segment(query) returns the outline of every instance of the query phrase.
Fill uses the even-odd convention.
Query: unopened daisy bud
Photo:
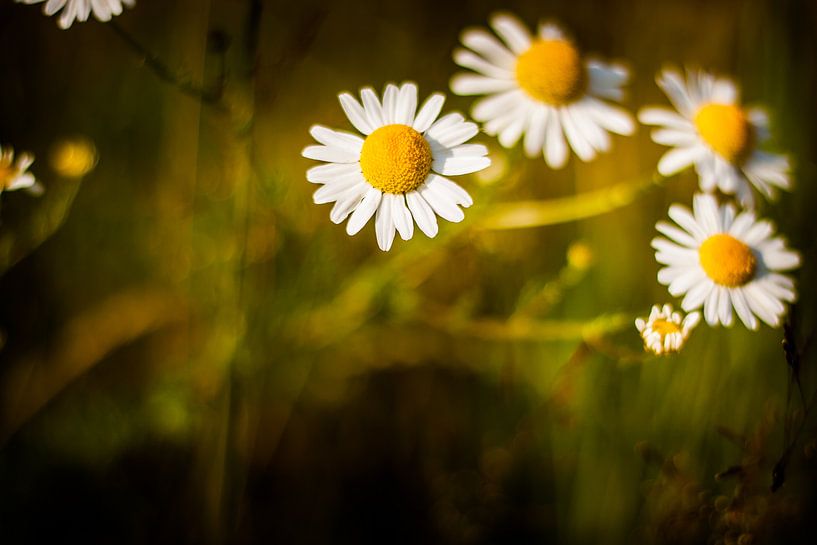
[[[50,163],[53,169],[59,174],[68,178],[79,178],[87,174],[95,168],[98,159],[95,146],[90,140],[82,137],[70,138],[59,142],[52,148],[50,156]]]
[[[679,352],[688,338],[692,330],[700,320],[700,313],[696,312],[691,313],[684,317],[680,312],[674,311],[670,304],[666,304],[661,307],[654,305],[648,318],[637,318],[635,324],[644,342],[644,350],[659,355],[665,355]]]
[[[0,192],[24,189],[33,194],[38,195],[42,193],[43,189],[32,174],[26,171],[34,161],[33,154],[25,153],[18,154],[15,162],[15,153],[13,149],[9,147],[4,148],[0,147]]]

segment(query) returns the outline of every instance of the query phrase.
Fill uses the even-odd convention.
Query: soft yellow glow
[[[386,193],[401,194],[415,190],[424,182],[430,171],[432,162],[432,155],[430,147],[423,135],[407,125],[393,124],[378,128],[365,139],[360,156],[361,169],[366,180],[374,187]]]
[[[50,162],[53,169],[60,175],[71,178],[78,178],[84,176],[94,169],[97,163],[97,155],[95,147],[91,141],[81,137],[64,140],[56,144],[52,150],[50,157]]]
[[[574,45],[565,40],[538,40],[529,49],[518,57],[516,65],[516,78],[521,88],[535,99],[553,105],[562,105],[572,102],[582,94],[586,85],[586,75],[580,54]]]
[[[700,263],[706,274],[716,283],[723,286],[732,287],[742,286],[754,278],[757,264],[757,259],[749,246],[727,234],[716,234],[703,242],[699,249]]]
[[[753,128],[743,110],[736,105],[711,103],[705,105],[699,109],[694,118],[694,123],[702,139],[716,152],[728,161],[735,163],[740,161],[746,157],[753,147]]]

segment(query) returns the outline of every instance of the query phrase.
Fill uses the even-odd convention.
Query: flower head
[[[135,6],[135,0],[14,0],[18,3],[31,4],[46,3],[42,11],[50,17],[60,11],[58,25],[64,29],[69,28],[75,20],[82,22],[86,21],[92,12],[98,21],[107,22],[113,17],[121,14],[124,6],[131,7]]]
[[[628,70],[622,66],[585,58],[573,41],[554,23],[542,23],[534,37],[522,22],[509,14],[496,14],[490,20],[491,26],[502,41],[483,29],[469,29],[462,34],[461,40],[466,49],[457,49],[453,55],[456,63],[477,73],[459,73],[451,79],[451,89],[459,95],[488,95],[474,104],[472,115],[478,121],[485,123],[484,129],[488,134],[497,136],[503,147],[513,147],[522,137],[526,154],[530,157],[542,154],[551,168],[563,168],[568,158],[567,142],[580,159],[590,162],[598,152],[606,152],[610,146],[609,132],[628,135],[634,131],[634,121],[626,111],[610,104],[605,99],[618,101],[623,98],[622,87],[629,78]]]
[[[699,323],[701,313],[693,312],[684,317],[680,312],[674,311],[672,305],[666,304],[661,307],[654,305],[647,319],[637,317],[635,324],[644,342],[644,349],[658,355],[665,355],[680,351],[695,326]]]
[[[0,194],[4,191],[11,191],[21,189],[25,189],[34,194],[40,194],[42,191],[42,187],[31,173],[27,172],[34,160],[33,155],[26,153],[22,153],[18,155],[15,162],[15,153],[13,149],[9,147],[4,148],[0,147]]]
[[[321,145],[309,146],[303,150],[303,156],[328,163],[308,170],[307,181],[324,185],[313,194],[315,204],[335,203],[330,215],[332,222],[340,223],[350,216],[346,229],[349,236],[358,233],[374,214],[376,236],[379,247],[386,252],[391,248],[396,231],[405,241],[413,237],[414,223],[430,238],[438,233],[436,215],[453,222],[460,222],[465,216],[459,207],[469,207],[473,201],[465,190],[444,176],[474,173],[490,166],[486,147],[479,144],[464,144],[479,132],[477,126],[456,112],[438,118],[445,99],[441,94],[432,94],[417,112],[417,87],[409,82],[400,87],[390,84],[386,86],[382,102],[371,88],[361,89],[362,104],[347,92],[339,95],[340,103],[351,123],[363,136],[315,125],[309,132]]]
[[[707,193],[719,189],[726,194],[735,194],[747,207],[753,204],[752,185],[769,199],[775,198],[777,189],[788,189],[790,185],[788,158],[762,151],[759,146],[769,139],[768,118],[763,110],[756,108],[745,108],[740,102],[738,89],[733,82],[702,71],[689,71],[686,80],[676,71],[667,68],[658,75],[657,81],[675,107],[677,112],[662,108],[651,107],[642,109],[639,113],[640,122],[660,127],[651,134],[656,143],[674,147],[659,160],[658,169],[662,175],[672,175],[694,164],[699,177],[701,189]]]
[[[693,212],[680,205],[670,206],[669,215],[679,227],[662,221],[656,224],[656,229],[668,238],[656,237],[652,242],[657,261],[666,266],[658,272],[658,282],[668,286],[672,296],[684,296],[682,307],[686,312],[703,307],[704,316],[708,324],[731,326],[733,322],[733,309],[747,328],[754,330],[759,326],[757,318],[771,326],[778,327],[786,310],[784,303],[795,302],[796,296],[793,280],[780,272],[797,268],[800,263],[800,254],[787,248],[782,238],[773,236],[775,227],[767,220],[758,220],[752,211],[737,212],[732,204],[720,205],[712,195],[699,194],[694,197]]]

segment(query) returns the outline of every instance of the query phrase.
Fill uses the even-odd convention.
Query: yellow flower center
[[[694,116],[694,123],[702,139],[716,152],[729,162],[736,163],[744,159],[752,149],[754,142],[754,129],[743,110],[737,105],[710,103],[701,107]]]
[[[728,287],[736,287],[744,285],[754,278],[757,264],[757,258],[749,246],[727,234],[716,234],[705,240],[699,248],[699,256],[701,265],[707,275],[717,284]]]
[[[542,102],[553,105],[564,105],[578,98],[586,87],[586,73],[582,64],[581,55],[573,44],[565,40],[538,40],[533,43],[530,48],[519,56],[516,63],[516,78],[521,88],[533,98]]]
[[[673,322],[663,319],[656,319],[651,326],[653,331],[657,332],[661,336],[661,340],[662,344],[666,336],[672,334],[677,333],[681,333],[681,329],[678,325]]]
[[[394,124],[379,127],[365,139],[360,156],[360,164],[364,177],[374,187],[386,193],[401,194],[415,190],[424,182],[430,171],[433,158],[430,147],[424,136],[410,126],[399,124]]]
[[[0,161],[0,190],[6,189],[16,176],[16,170],[7,165]]]

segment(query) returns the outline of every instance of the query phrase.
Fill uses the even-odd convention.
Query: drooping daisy
[[[623,97],[622,87],[630,76],[624,66],[584,58],[576,46],[556,24],[540,23],[537,36],[532,36],[524,24],[509,14],[495,14],[489,23],[505,44],[484,29],[469,29],[462,33],[461,41],[468,49],[455,49],[454,59],[457,64],[477,73],[460,73],[451,78],[451,89],[458,95],[489,95],[474,104],[472,111],[473,118],[484,123],[484,132],[497,137],[504,147],[511,148],[523,137],[524,152],[530,157],[543,154],[548,165],[555,169],[563,167],[568,159],[567,142],[580,159],[590,162],[598,152],[607,151],[611,145],[608,131],[629,136],[634,130],[633,118],[624,110],[602,99],[620,101]]]
[[[113,17],[121,14],[124,6],[131,7],[135,6],[135,0],[14,0],[18,3],[31,4],[45,3],[43,11],[46,15],[51,16],[61,10],[58,23],[61,28],[66,29],[70,27],[75,20],[82,22],[86,21],[92,12],[98,21],[107,22]]]
[[[686,312],[702,307],[705,319],[711,325],[722,324],[729,327],[733,322],[733,308],[746,327],[755,331],[759,324],[756,317],[773,327],[779,326],[786,311],[785,303],[796,301],[794,282],[790,277],[779,273],[799,267],[800,254],[787,248],[782,237],[773,237],[775,228],[769,221],[757,219],[752,211],[736,212],[735,206],[728,204],[719,206],[714,196],[698,193],[694,198],[692,212],[680,205],[671,205],[669,215],[681,229],[662,221],[656,224],[657,230],[669,238],[658,237],[652,240],[657,262],[667,266],[658,271],[658,281],[667,286],[673,296],[685,295],[681,306]]]
[[[340,224],[351,214],[345,231],[354,236],[375,214],[375,228],[378,245],[384,251],[390,250],[396,230],[405,241],[413,236],[413,219],[427,236],[434,237],[438,231],[436,215],[452,222],[460,222],[465,216],[459,206],[468,207],[474,202],[465,190],[444,176],[473,173],[489,167],[490,163],[485,145],[464,143],[477,134],[478,127],[458,113],[451,113],[437,119],[446,98],[440,93],[432,94],[417,111],[417,86],[407,82],[400,87],[392,84],[386,85],[382,103],[371,88],[361,89],[362,105],[349,93],[339,95],[341,105],[351,123],[366,138],[316,125],[309,132],[321,145],[307,146],[302,153],[304,157],[326,162],[307,171],[308,182],[325,184],[313,194],[315,204],[335,203],[330,215],[332,222]]]
[[[645,351],[650,351],[657,355],[664,355],[679,352],[688,338],[692,330],[700,321],[700,312],[693,312],[684,317],[680,312],[674,311],[672,305],[666,304],[661,307],[657,305],[653,305],[648,319],[637,318],[635,324],[643,340]]]
[[[679,72],[666,68],[655,78],[678,112],[664,108],[648,107],[639,111],[639,119],[643,124],[659,126],[651,135],[656,143],[674,147],[659,160],[658,171],[665,176],[674,174],[694,164],[699,178],[701,190],[712,193],[716,188],[727,194],[735,194],[744,205],[753,206],[753,198],[750,183],[769,199],[774,199],[778,188],[789,189],[790,185],[788,157],[761,151],[759,146],[769,139],[769,121],[765,112],[758,108],[747,108],[741,105],[738,89],[732,81],[701,71],[688,71],[686,81]]]
[[[13,149],[9,147],[4,148],[0,147],[0,192],[24,189],[28,190],[31,194],[38,194],[42,193],[42,187],[31,173],[27,172],[34,160],[33,154],[25,153],[19,154],[15,163],[15,154]]]

